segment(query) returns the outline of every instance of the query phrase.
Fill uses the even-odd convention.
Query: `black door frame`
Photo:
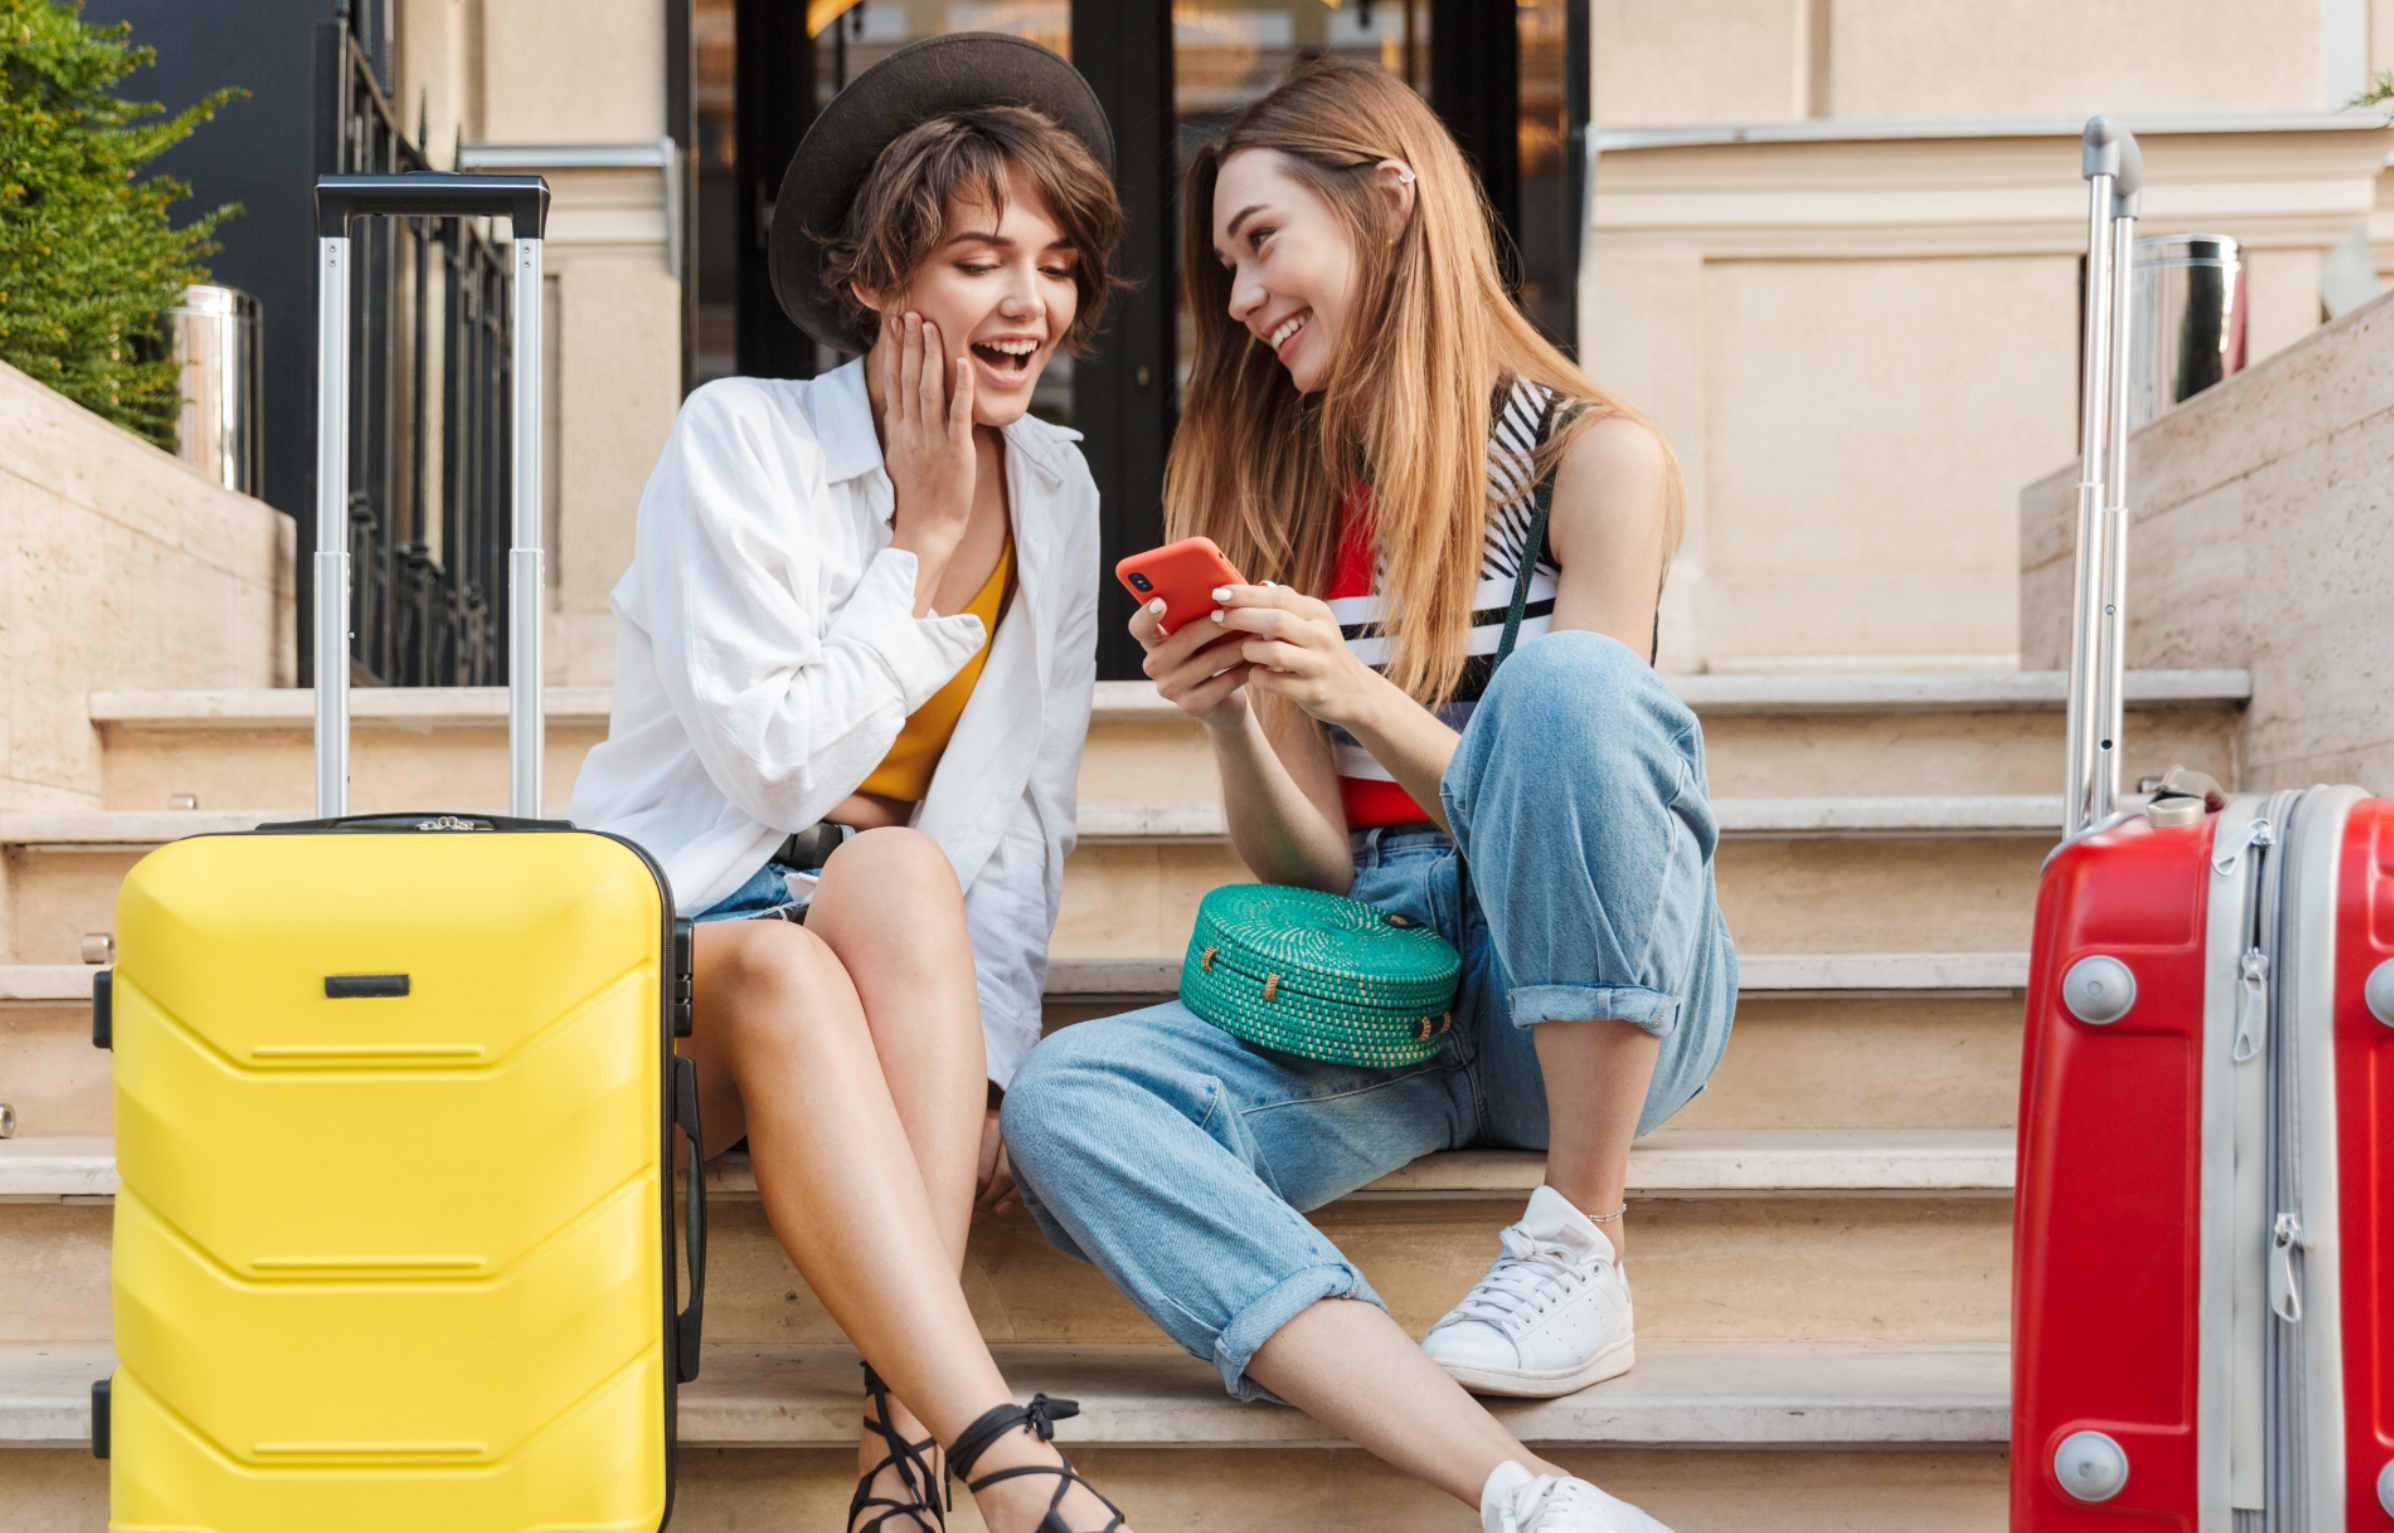
[[[1073,0],[1071,14],[1073,59],[1094,88],[1115,130],[1118,184],[1126,218],[1117,270],[1135,285],[1109,299],[1108,320],[1095,355],[1075,361],[1074,412],[1101,504],[1100,677],[1119,680],[1139,675],[1140,650],[1127,632],[1133,602],[1110,576],[1114,560],[1161,542],[1163,469],[1177,418],[1175,377],[1178,223],[1173,71],[1169,6],[1122,5],[1118,0]]]

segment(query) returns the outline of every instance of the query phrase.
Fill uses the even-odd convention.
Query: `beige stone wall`
[[[2143,428],[2131,438],[2126,659],[2131,667],[2247,667],[2254,693],[2243,727],[2241,785],[2259,790],[2353,780],[2380,792],[2394,791],[2394,471],[2394,295],[2386,295]],[[2077,470],[2072,463],[2020,493],[2021,647],[2026,665],[2057,668],[2068,663]]]
[[[2336,8],[2319,0],[1597,0],[1592,14],[1596,116],[1605,127],[1784,122],[1798,120],[1927,121],[2119,114],[2275,112],[2338,107],[2353,89],[2329,68]],[[2385,0],[2370,0],[2351,46],[2374,48],[2386,68],[2394,17]]]
[[[1777,141],[1654,141],[1601,154],[1582,298],[1582,352],[1599,379],[1654,415],[1676,443],[1687,475],[1690,529],[1665,600],[1664,665],[1674,669],[2008,668],[2017,662],[2016,487],[2075,451],[2078,264],[2086,234],[2077,132],[2056,121],[2047,131],[1782,129]],[[2147,231],[2214,229],[2245,241],[2251,291],[2250,354],[2263,359],[2317,325],[2322,256],[2370,218],[2394,133],[2356,123],[2297,131],[2147,131]]]
[[[2272,112],[2336,106],[2324,64],[2328,7],[2315,0],[1936,0],[1819,0],[1832,8],[1829,114],[1848,121],[2199,113]]]
[[[0,573],[0,810],[99,808],[101,777],[97,734],[88,721],[87,696],[93,689],[289,686],[295,675],[291,521],[262,502],[222,489],[172,457],[0,363]]]
[[[2368,229],[2376,273],[2394,283],[2394,134],[2260,131],[2255,118],[2325,117],[2359,87],[2365,64],[2394,68],[2394,0],[1595,0],[1592,50],[1600,151],[1582,287],[1582,350],[1604,382],[1654,414],[1679,446],[1689,485],[1689,535],[1665,600],[1665,666],[1681,669],[2006,668],[2018,662],[2014,487],[2074,450],[2078,258],[2085,244],[2075,125],[2098,110],[2140,121],[2151,169],[2145,232],[2223,231],[2246,241],[2255,361],[2315,329],[2327,255]]]
[[[1582,278],[1583,348],[1604,381],[1656,415],[1680,447],[1690,486],[1689,535],[1665,603],[1665,664],[1678,670],[2012,666],[2018,629],[2014,488],[2073,450],[2076,256],[2084,241],[2074,139],[2057,127],[2097,109],[2131,115],[2323,112],[2355,83],[2339,48],[2394,68],[2394,0],[1594,0],[1595,115],[1606,132],[1725,122],[1815,135],[1806,141],[1604,150]],[[547,170],[557,198],[548,247],[552,316],[547,494],[552,532],[550,680],[602,684],[612,675],[612,628],[604,598],[628,558],[637,497],[678,407],[679,286],[667,269],[663,185],[654,173]],[[655,0],[586,0],[563,27],[551,7],[500,0],[401,0],[401,99],[430,102],[438,161],[453,142],[565,144],[653,141],[663,125],[664,34]],[[2325,254],[2367,227],[2376,271],[2394,281],[2394,176],[2381,174],[2387,149],[2331,132],[2156,135],[2149,230],[2221,229],[2249,242],[2254,357],[2267,356],[2315,327]],[[1859,138],[1893,120],[2012,127],[1985,137]],[[2017,133],[2030,118],[2057,125],[2043,136]]]
[[[1820,0],[1595,0],[1591,13],[1592,81],[1598,121],[1606,125],[1660,126],[1699,123],[1751,123],[1797,121],[1809,116],[1813,13]]]

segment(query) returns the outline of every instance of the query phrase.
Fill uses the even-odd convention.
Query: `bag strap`
[[[1552,508],[1554,482],[1559,473],[1559,466],[1539,478],[1535,486],[1533,518],[1522,555],[1501,640],[1490,670],[1491,677],[1515,648],[1536,566],[1543,559]],[[1550,399],[1541,435],[1542,442],[1567,427],[1586,408],[1576,404],[1556,419],[1554,401]]]
[[[1525,545],[1500,645],[1490,669],[1490,676],[1514,650],[1536,567],[1544,556],[1552,506],[1554,481],[1559,474],[1559,467],[1540,479],[1536,485],[1533,520]],[[1564,429],[1588,406],[1575,404],[1552,427],[1557,431]],[[1658,604],[1648,664],[1655,664],[1659,654],[1659,592]]]

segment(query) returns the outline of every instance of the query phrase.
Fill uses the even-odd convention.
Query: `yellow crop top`
[[[888,754],[861,785],[859,792],[911,803],[921,800],[984,669],[1002,614],[1012,595],[1014,548],[1009,536],[987,581],[963,610],[981,619],[987,637],[982,647],[949,682],[910,716]]]

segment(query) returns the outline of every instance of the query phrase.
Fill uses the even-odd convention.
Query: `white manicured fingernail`
[[[1225,612],[1221,609],[1215,609],[1210,615],[1212,621],[1217,624],[1222,624],[1225,620]]]
[[[1166,603],[1164,599],[1158,597],[1147,604],[1147,611],[1154,615],[1161,616],[1166,610]]]
[[[1214,588],[1211,594],[1212,601],[1225,602],[1231,598],[1232,593],[1229,587]]]

